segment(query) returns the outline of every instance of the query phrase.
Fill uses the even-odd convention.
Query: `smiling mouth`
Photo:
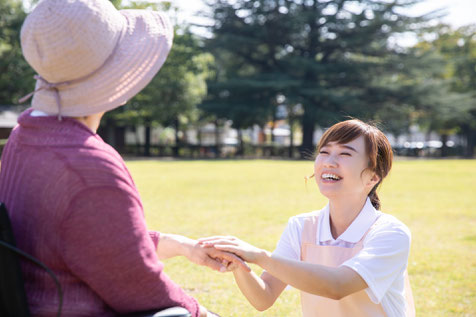
[[[321,177],[323,180],[334,181],[338,181],[342,179],[342,178],[337,175],[329,173],[325,173],[321,175]]]

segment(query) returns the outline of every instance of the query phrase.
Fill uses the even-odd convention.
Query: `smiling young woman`
[[[368,174],[373,174],[379,180],[371,189],[368,195],[371,200],[372,204],[376,209],[380,209],[380,201],[376,191],[381,182],[388,174],[392,166],[393,156],[392,148],[384,134],[375,127],[358,120],[348,120],[336,124],[326,131],[321,139],[317,150],[318,154],[315,163],[315,171],[314,175],[321,192],[326,189],[320,185],[325,182],[326,178],[316,169],[323,166],[330,169],[334,168],[337,163],[344,173],[350,169],[356,172],[361,171],[362,182]],[[358,185],[353,186],[347,181],[345,187],[359,189]]]
[[[234,237],[211,237],[200,241],[205,245],[234,253],[248,262],[257,264],[266,270],[260,277],[251,272],[232,267],[237,284],[250,303],[258,310],[265,310],[271,306],[288,284],[301,290],[303,316],[391,316],[414,316],[415,312],[411,290],[406,269],[408,260],[411,236],[409,229],[394,217],[380,211],[380,202],[376,190],[391,169],[393,157],[391,146],[383,133],[376,127],[354,119],[335,124],[325,132],[320,141],[314,165],[314,177],[320,191],[330,202],[320,210],[292,217],[273,253],[254,247]]]

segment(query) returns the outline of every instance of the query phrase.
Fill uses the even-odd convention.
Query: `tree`
[[[30,92],[34,87],[34,78],[33,80],[34,71],[27,63],[23,57],[20,45],[20,32],[22,23],[26,16],[22,6],[22,1],[18,0],[0,0],[0,104],[7,105],[16,104],[19,98]]]
[[[177,27],[175,30],[174,43],[166,62],[158,74],[144,89],[124,106],[112,112],[109,116],[110,120],[118,121],[119,123],[137,125],[141,124],[145,126],[145,143],[144,155],[150,155],[150,141],[151,127],[158,125],[175,127],[175,136],[176,145],[173,153],[178,156],[178,149],[180,141],[178,135],[182,124],[197,121],[200,115],[196,106],[205,96],[207,91],[206,80],[209,73],[209,68],[213,61],[213,57],[209,54],[203,53],[199,38],[191,33],[187,27]],[[128,7],[139,8],[150,8],[172,11],[176,9],[170,7],[170,3],[152,4],[145,2],[131,2]]]
[[[213,16],[217,25],[211,29],[215,36],[206,43],[206,48],[214,55],[216,63],[215,76],[208,81],[209,93],[206,99],[200,106],[204,111],[220,118],[232,120],[234,128],[240,131],[256,124],[262,127],[273,118],[276,110],[278,94],[290,83],[286,83],[287,78],[278,70],[277,65],[273,60],[267,60],[267,55],[273,55],[271,50],[280,50],[280,41],[274,41],[284,34],[279,24],[286,23],[286,19],[281,22],[274,21],[271,27],[271,16],[267,16],[269,28],[263,29],[254,24],[246,24],[236,8],[225,1],[219,1],[212,4],[214,8]],[[238,154],[243,152],[243,141],[239,133],[240,147]],[[248,3],[240,2],[240,8],[247,8]],[[272,31],[273,37],[266,33]],[[259,36],[254,34],[258,32]]]
[[[200,109],[207,113],[212,115],[219,119],[228,120],[232,120],[232,126],[238,130],[239,146],[237,154],[241,156],[244,152],[244,145],[241,130],[251,127],[256,124],[262,127],[266,123],[272,109],[266,106],[271,103],[265,101],[271,99],[275,96],[268,94],[268,91],[253,87],[252,83],[248,86],[238,83],[234,88],[233,83],[227,82],[224,87],[220,82],[209,83],[209,92],[207,97],[201,105],[200,103]]]
[[[266,91],[266,97],[281,94],[292,104],[302,104],[304,112],[301,121],[303,133],[302,152],[309,152],[313,150],[312,138],[316,124],[327,126],[346,116],[369,118],[384,104],[395,100],[395,90],[381,85],[379,79],[400,73],[402,61],[410,53],[391,43],[392,36],[401,32],[411,31],[425,22],[427,17],[408,17],[401,10],[418,2],[411,0],[384,1],[372,0],[351,1],[347,0],[332,1],[254,0],[238,0],[231,3],[224,0],[212,1],[214,24],[211,28],[213,37],[208,43],[218,63],[225,68],[218,80],[224,93],[231,99],[240,94],[232,91],[258,90]],[[272,107],[273,97],[263,100],[264,107]],[[229,101],[228,106],[231,112],[233,102]]]
[[[459,133],[466,137],[466,145],[465,156],[473,158],[476,142],[476,25],[471,25],[454,30],[447,25],[441,24],[421,34],[421,40],[417,47],[422,52],[433,52],[440,55],[444,61],[439,73],[434,79],[440,82],[434,86],[438,87],[430,100],[430,104],[425,110],[424,121],[429,129],[438,132],[442,137],[444,155],[447,136],[453,133]]]

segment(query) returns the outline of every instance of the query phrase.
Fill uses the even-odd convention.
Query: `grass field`
[[[327,202],[320,194],[314,182],[310,182],[306,188],[303,178],[312,173],[313,162],[292,161],[128,161],[127,164],[143,199],[148,224],[150,228],[166,232],[182,234],[194,238],[220,234],[234,235],[262,248],[273,250],[290,216],[322,208]],[[412,245],[409,263],[409,272],[416,304],[417,316],[476,316],[476,160],[444,160],[418,161],[396,161],[390,175],[384,182],[379,194],[383,205],[383,211],[394,215],[405,223],[412,231]],[[285,291],[271,309],[261,314],[251,307],[233,282],[232,273],[221,274],[202,267],[192,265],[182,258],[166,260],[166,272],[205,306],[223,316],[301,316],[299,294],[295,289]],[[254,265],[253,270],[261,271]]]

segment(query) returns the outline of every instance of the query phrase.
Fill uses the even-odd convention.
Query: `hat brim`
[[[59,89],[61,104],[61,115],[66,116],[84,116],[111,110],[123,104],[139,92],[153,79],[164,63],[172,46],[173,34],[173,28],[167,16],[162,13],[145,10],[121,10],[120,12],[126,21],[115,51],[101,68],[90,77],[80,82]],[[34,94],[31,107],[40,110],[52,115],[58,115],[58,108],[55,97],[54,92],[46,90],[41,90]]]

